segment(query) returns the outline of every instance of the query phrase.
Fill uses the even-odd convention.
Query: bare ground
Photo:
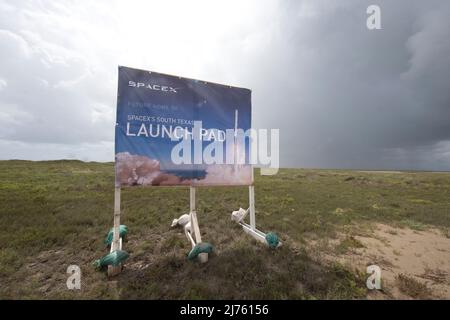
[[[368,299],[409,299],[413,298],[428,299],[450,299],[450,239],[439,230],[434,228],[419,231],[408,228],[400,228],[378,223],[370,227],[373,230],[361,229],[352,231],[350,235],[342,233],[335,239],[326,242],[310,241],[311,247],[322,260],[335,261],[365,274],[368,265],[378,265],[381,269],[382,289],[378,291],[368,291]]]

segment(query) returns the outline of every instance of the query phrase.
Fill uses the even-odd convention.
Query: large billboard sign
[[[252,167],[250,163],[250,139],[248,133],[251,127],[251,91],[246,89],[125,67],[119,67],[116,129],[115,134],[115,150],[116,186],[126,186],[145,185],[152,186],[175,185],[205,186],[212,185],[249,185],[253,183]]]

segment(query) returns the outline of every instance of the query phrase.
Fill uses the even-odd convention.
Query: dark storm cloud
[[[124,23],[109,1],[95,7],[70,3],[6,2],[0,6],[0,136],[1,158],[23,157],[37,159],[47,156],[54,158],[70,156],[95,160],[112,160],[114,112],[116,85],[116,65],[130,62],[131,66],[251,87],[253,94],[253,123],[258,128],[280,128],[281,151],[280,160],[282,166],[309,167],[450,170],[450,1],[315,0],[311,1],[284,1],[226,2],[219,9],[206,2],[191,10],[189,15],[176,15],[172,8],[159,3],[152,3],[152,17],[147,19],[134,18]],[[371,3],[381,7],[381,30],[368,30],[366,26],[366,9]],[[127,6],[133,16],[145,11],[134,3]],[[127,59],[118,59],[126,53]],[[181,11],[190,10],[192,4]]]
[[[450,22],[450,3],[445,1],[350,1],[328,2],[320,1],[306,8],[303,2],[292,1],[282,7],[278,19],[278,30],[273,34],[271,44],[264,51],[264,60],[256,60],[251,77],[257,78],[254,85],[255,121],[260,127],[281,127],[281,163],[288,166],[334,167],[349,168],[409,168],[450,169],[449,153],[442,150],[444,143],[450,140]],[[382,30],[369,31],[366,27],[366,7],[375,2],[381,7]]]

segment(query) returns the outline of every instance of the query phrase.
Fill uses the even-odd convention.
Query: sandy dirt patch
[[[382,291],[373,290],[369,292],[368,299],[387,299],[391,298],[398,299],[450,299],[450,239],[445,236],[438,229],[429,229],[425,231],[418,231],[406,228],[397,228],[382,224],[376,224],[372,234],[361,236],[356,235],[351,236],[352,242],[358,244],[348,248],[345,253],[339,253],[339,250],[332,250],[339,247],[343,240],[348,241],[348,236],[343,236],[336,240],[329,241],[327,253],[321,255],[324,259],[337,261],[350,268],[356,269],[364,274],[368,265],[378,265],[381,269]]]

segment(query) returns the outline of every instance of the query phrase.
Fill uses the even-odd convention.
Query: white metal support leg
[[[250,224],[248,224],[242,221],[240,224],[242,225],[244,231],[248,234],[255,238],[257,240],[261,242],[266,243],[265,237],[264,233],[256,229],[255,205],[255,200],[254,198],[255,194],[254,189],[254,185],[250,185],[252,186],[249,186],[249,206],[250,220]]]
[[[254,195],[255,197],[254,189],[254,185],[250,185],[252,186],[249,186],[249,198],[250,224],[252,230],[254,230],[256,229],[255,212],[255,206]]]
[[[122,240],[120,237],[120,213],[121,201],[120,197],[121,195],[121,191],[120,187],[115,187],[114,206],[114,221],[113,236],[113,240],[111,246],[111,252],[117,250],[122,250]],[[113,276],[119,273],[122,269],[122,265],[115,266],[109,265],[108,268],[108,275]]]
[[[252,186],[249,186],[249,209],[248,209],[250,213],[250,224],[245,223],[243,220],[240,223],[240,224],[245,232],[250,235],[257,240],[265,244],[267,244],[266,239],[266,234],[256,228],[255,205],[255,194],[254,185],[250,185]],[[253,169],[252,171],[252,182],[253,180]],[[278,246],[282,245],[281,244],[281,241],[280,241]]]
[[[193,228],[194,232],[195,239],[195,243],[198,244],[202,241],[200,232],[198,222],[196,211],[195,195],[196,191],[195,187],[190,186],[190,211],[191,227]],[[198,257],[198,258],[201,263],[204,263],[208,261],[208,253],[200,253]]]

